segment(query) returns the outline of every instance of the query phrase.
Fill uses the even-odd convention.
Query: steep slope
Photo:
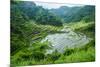
[[[42,8],[44,7],[38,6],[33,2],[27,1],[28,2],[22,1],[18,1],[14,2],[15,4],[12,3],[11,8],[11,9],[14,13],[14,10],[19,10],[22,14],[24,19],[24,16],[28,18],[30,20],[36,21],[38,24],[49,25],[61,26],[62,24],[62,22],[60,18],[55,15],[54,15],[48,11],[49,10]],[[11,16],[12,18],[15,16]]]

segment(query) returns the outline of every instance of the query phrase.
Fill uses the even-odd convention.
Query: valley
[[[36,2],[26,1],[16,1],[12,0],[11,3],[11,43],[10,49],[11,51],[11,60],[11,66],[24,66],[31,65],[50,64],[66,63],[83,62],[90,62],[95,61],[95,6],[91,5],[92,6],[88,5],[78,6],[76,5],[72,7],[64,6],[54,9],[55,8],[49,9],[41,7],[43,6],[38,6]],[[49,3],[48,5],[50,5]]]

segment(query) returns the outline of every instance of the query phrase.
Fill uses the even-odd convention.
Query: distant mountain
[[[94,20],[95,14],[95,6],[91,6],[87,5],[86,6],[74,7],[61,6],[60,8],[56,9],[51,9],[50,12],[58,16],[64,20],[64,22],[77,22],[83,20],[87,21],[86,22],[90,21],[94,21],[95,19]]]
[[[14,2],[12,0],[13,3],[11,5],[11,10],[13,11],[11,11],[13,15],[11,16],[14,21],[14,17],[20,18],[19,17],[19,16],[24,18],[24,20],[33,20],[40,24],[45,24],[54,25],[58,25],[58,26],[62,25],[62,22],[77,22],[83,20],[87,22],[94,21],[95,19],[95,6],[88,6],[90,5],[75,7],[61,6],[62,7],[55,9],[46,9],[41,6],[37,6],[34,2],[27,1],[29,2],[22,1],[18,1]]]
[[[57,15],[63,17],[68,11],[69,13],[70,8],[66,6],[61,6],[60,8],[56,9],[52,9],[49,11]]]

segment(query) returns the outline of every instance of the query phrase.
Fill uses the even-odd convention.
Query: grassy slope
[[[38,51],[39,49],[41,53],[40,47],[41,48],[42,47],[43,48],[48,48],[47,44],[43,43],[44,44],[40,43],[40,40],[44,38],[46,35],[58,32],[60,30],[61,30],[62,27],[58,27],[49,25],[41,25],[37,24],[39,25],[35,24],[35,22],[31,21],[27,23],[29,24],[28,25],[26,24],[26,28],[29,28],[27,26],[31,26],[29,27],[33,30],[27,32],[27,31],[24,33],[29,33],[30,39],[31,40],[36,42],[34,43],[33,43],[31,47],[22,47],[18,49],[18,50],[11,54],[11,64],[16,65],[29,65],[30,63],[31,62],[35,62],[31,64],[33,64],[40,63],[33,60],[35,59],[32,59],[32,57],[30,57],[30,55],[33,56],[31,55],[35,52],[34,51]],[[25,55],[29,56],[28,58],[27,61],[24,57],[23,59],[23,56],[27,56]],[[34,50],[32,49],[36,49],[37,50],[32,51]],[[32,60],[30,61],[31,58]],[[31,35],[30,33],[31,31]],[[46,49],[42,49],[44,50]],[[29,49],[31,50],[28,50]]]
[[[81,21],[79,22],[66,24],[65,25],[70,27],[70,28],[76,32],[83,33],[89,37],[92,38],[94,38],[95,32],[95,23],[93,22],[87,22],[87,23],[83,21]]]
[[[69,49],[69,51],[68,50],[67,48],[67,52],[69,52],[73,51],[72,52],[69,56],[64,56],[60,59],[56,61],[56,63],[69,62],[79,62],[84,61],[82,62],[87,61],[94,61],[95,59],[95,26],[94,22],[84,23],[86,22],[80,21],[82,22],[72,23],[66,24],[66,26],[68,26],[76,32],[80,33],[84,33],[87,37],[92,38],[92,41],[91,41],[86,45],[81,48],[71,49],[73,50]],[[77,50],[78,49],[80,50]]]
[[[45,52],[45,48],[44,50],[45,46],[47,46],[46,48],[48,48],[48,45],[47,47],[48,43],[44,44],[42,44],[38,42],[32,45],[32,49],[31,50],[27,50],[31,47],[27,48],[26,48],[22,50],[21,50],[11,57],[11,63],[14,65],[29,65],[42,64],[46,64],[59,63],[63,63],[76,62],[95,61],[95,46],[94,33],[93,29],[94,27],[94,23],[90,23],[78,22],[79,23],[74,23],[66,24],[75,31],[80,32],[81,32],[94,39],[86,45],[80,48],[69,49],[65,49],[67,50],[62,54],[57,53],[59,52],[54,52],[53,54],[49,55],[44,55],[43,52]],[[35,27],[37,28],[41,28],[41,29],[40,33],[35,35],[34,37],[33,35],[33,39],[37,38],[38,37],[44,37],[49,33],[54,33],[60,30],[62,27],[57,27],[46,25],[38,25],[34,24],[34,29]],[[34,58],[34,52],[35,54],[39,59]],[[43,50],[43,51],[40,50],[42,46]],[[41,59],[42,54],[43,56]],[[35,28],[34,30],[36,30]],[[43,47],[44,45],[44,49]],[[37,45],[39,46],[36,46]],[[35,52],[36,51],[38,52]],[[39,55],[36,55],[37,54]]]

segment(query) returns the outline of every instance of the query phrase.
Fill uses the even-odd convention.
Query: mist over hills
[[[33,2],[27,1],[29,2],[25,2],[21,1],[23,2],[13,2],[15,3],[13,7],[13,3],[12,2],[12,6],[11,8],[13,13],[14,11],[12,10],[16,10],[20,13],[21,13],[24,18],[27,17],[27,19],[36,21],[37,23],[42,24],[46,24],[55,25],[59,26],[63,24],[62,23],[77,22],[83,20],[86,22],[94,21],[95,19],[94,20],[95,15],[94,17],[95,13],[95,6],[88,6],[90,5],[80,6],[70,7],[66,6],[62,6],[56,9],[48,9],[41,7],[43,6],[38,6]],[[14,19],[14,16],[10,16],[13,17]],[[26,20],[25,18],[24,20]]]
[[[95,10],[95,6],[91,6],[87,5],[85,6],[75,7],[71,7],[63,6],[57,9],[52,9],[49,11],[57,15],[63,19],[65,23],[66,22],[77,22],[83,20],[90,21],[94,21],[95,19],[94,20]]]

